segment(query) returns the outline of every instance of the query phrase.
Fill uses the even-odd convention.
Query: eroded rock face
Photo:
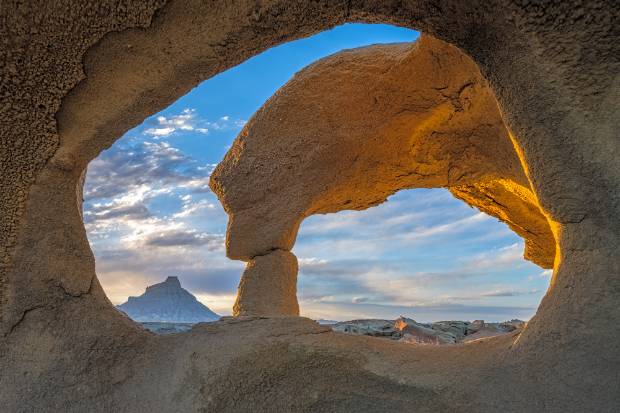
[[[615,411],[620,403],[618,331],[608,326],[620,317],[620,256],[620,175],[617,107],[620,96],[619,10],[612,1],[546,2],[495,0],[327,1],[285,0],[207,2],[198,0],[137,2],[69,0],[50,6],[42,2],[3,2],[0,8],[0,325],[0,403],[5,411],[164,411],[331,411],[335,412],[388,410],[517,412],[530,411]],[[551,224],[557,247],[552,284],[536,315],[518,337],[497,338],[449,348],[423,348],[369,338],[336,336],[304,318],[230,319],[167,338],[149,334],[114,309],[100,287],[78,207],[78,183],[86,165],[117,138],[206,79],[274,45],[310,35],[345,22],[389,23],[414,28],[459,47],[477,64],[493,92],[524,166],[529,187]],[[309,203],[319,208],[340,207],[344,200],[320,198]],[[295,232],[269,231],[284,237],[264,244],[291,244]],[[487,192],[477,184],[456,196]],[[255,250],[239,248],[240,255],[256,256]],[[293,210],[304,213],[303,205],[290,205]],[[288,230],[296,223],[285,222],[281,228]]]
[[[292,250],[300,222],[309,215],[351,209],[364,209],[384,202],[388,196],[403,188],[447,187],[460,199],[505,222],[525,240],[525,257],[546,268],[552,268],[555,255],[555,241],[549,225],[536,200],[490,90],[473,62],[454,47],[423,35],[417,43],[380,46],[345,51],[317,62],[299,73],[262,107],[248,123],[211,177],[210,185],[219,197],[230,217],[227,236],[227,253],[230,258],[247,260],[273,249]],[[267,302],[278,302],[280,292],[294,290],[271,288]],[[237,306],[246,299],[244,289],[240,289]],[[271,274],[279,280],[284,279],[282,274]]]
[[[279,315],[299,315],[299,308],[296,295],[297,274],[298,268],[297,258],[290,251],[276,250],[267,254],[255,257],[249,261],[241,279],[237,299],[233,308],[233,314],[237,316],[252,315],[270,316]]]
[[[230,258],[247,260],[274,248],[291,250],[301,220],[312,214],[365,209],[381,203],[398,190],[408,188],[447,187],[458,197],[505,222],[527,241],[525,257],[546,268],[552,268],[555,255],[555,242],[549,226],[536,201],[499,112],[496,101],[474,63],[459,50],[440,41],[424,36],[416,43],[370,47],[342,52],[317,62],[299,73],[254,115],[211,177],[211,187],[218,195],[230,216],[227,240],[227,253]]]

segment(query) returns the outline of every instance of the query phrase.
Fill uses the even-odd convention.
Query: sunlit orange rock
[[[545,268],[552,268],[555,255],[555,242],[547,220],[538,206],[493,96],[474,63],[459,50],[438,40],[423,36],[416,43],[376,46],[345,51],[322,60],[301,71],[272,97],[250,120],[211,177],[211,187],[219,197],[230,217],[227,238],[227,253],[230,258],[248,260],[274,249],[291,250],[301,221],[307,216],[347,210],[361,210],[380,204],[399,189],[444,187],[469,204],[505,222],[525,240],[525,257]]]

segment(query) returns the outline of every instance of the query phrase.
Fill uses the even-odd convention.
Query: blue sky
[[[166,276],[177,275],[185,287],[216,312],[229,315],[244,264],[225,258],[224,243],[227,216],[208,186],[209,174],[222,158],[249,117],[298,70],[320,58],[344,49],[379,43],[414,41],[418,34],[410,30],[382,25],[348,24],[320,34],[273,48],[201,84],[176,102],[127,133],[89,165],[85,193],[84,215],[87,231],[96,259],[98,277],[110,299],[117,305],[129,296],[141,294],[147,285],[162,281]],[[341,320],[356,318],[393,318],[404,315],[423,321],[446,319],[471,319],[502,320],[516,317],[526,319],[533,314],[548,285],[550,273],[523,259],[523,241],[504,225],[455,199],[445,189],[419,189],[398,192],[382,205],[365,211],[349,211],[307,218],[302,225],[294,251],[300,261],[299,296],[302,314],[310,317]]]

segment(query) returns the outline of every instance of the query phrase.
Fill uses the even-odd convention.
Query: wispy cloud
[[[486,292],[479,295],[485,297],[512,297],[524,295],[534,294],[538,294],[540,291],[540,289],[524,290],[504,289],[497,290]]]
[[[179,186],[195,190],[206,190],[208,186],[208,178],[213,169],[212,165],[201,165],[166,142],[147,142],[136,139],[131,139],[124,144],[104,152],[96,159],[89,164],[85,188],[85,201],[90,202],[117,197],[132,196],[146,187],[157,190]]]
[[[207,246],[208,251],[224,251],[224,240],[225,238],[223,234],[216,234],[202,233],[192,230],[173,229],[168,231],[151,233],[144,238],[144,246],[167,247],[192,246]]]
[[[229,116],[223,116],[214,121],[201,118],[197,114],[196,110],[188,108],[183,110],[180,114],[173,115],[168,117],[161,115],[154,118],[151,122],[154,125],[144,130],[144,134],[158,138],[167,137],[178,131],[193,131],[204,134],[208,134],[211,130],[220,131],[236,129],[243,127],[246,121],[242,119],[233,119]]]

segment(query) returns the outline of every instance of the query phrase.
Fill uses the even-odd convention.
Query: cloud
[[[186,195],[182,197],[183,205],[180,211],[173,214],[172,217],[176,219],[179,218],[183,218],[191,216],[198,212],[206,209],[209,210],[214,210],[219,207],[217,204],[206,199],[201,200],[197,202],[192,202],[192,198],[191,195]]]
[[[168,231],[152,233],[145,237],[142,243],[146,246],[165,247],[192,246],[201,246],[206,245],[208,250],[211,251],[224,250],[224,244],[225,236],[222,234],[216,234],[200,233],[194,230],[173,229]]]
[[[359,298],[363,297],[365,303],[391,303],[401,305],[428,305],[432,303],[440,303],[471,300],[483,301],[493,297],[513,297],[539,294],[542,290],[536,289],[524,291],[504,288],[480,293],[474,290],[480,286],[486,285],[500,273],[510,271],[523,261],[521,254],[522,245],[516,243],[508,246],[448,262],[439,271],[417,271],[411,268],[412,262],[408,260],[391,260],[381,257],[370,259],[325,260],[321,265],[300,265],[300,283],[299,294],[303,299],[318,302],[325,302],[327,296],[329,301],[348,301],[359,303]],[[460,295],[447,295],[446,290],[461,290]],[[319,262],[320,258],[315,258],[308,263]],[[472,293],[462,294],[473,289]]]
[[[490,270],[495,270],[515,266],[523,262],[523,247],[522,243],[513,243],[513,244],[494,250],[483,252],[485,253],[476,254],[466,258],[462,270],[465,272],[478,272]]]
[[[309,257],[307,258],[298,258],[298,264],[300,269],[310,269],[319,267],[320,268],[324,268],[328,263],[328,261],[324,259],[320,259],[315,257]]]
[[[117,145],[101,154],[98,158],[91,162],[88,167],[84,193],[85,202],[91,202],[129,195],[138,191],[144,186],[154,189],[179,186],[194,190],[204,191],[208,184],[208,178],[213,169],[212,165],[200,165],[193,159],[185,155],[178,149],[165,142],[145,142],[137,140],[130,140],[124,145]]]
[[[525,295],[536,294],[540,293],[540,289],[524,290],[502,289],[501,290],[497,290],[486,292],[480,294],[481,297],[512,297]]]
[[[84,219],[86,223],[93,223],[91,222],[121,218],[138,219],[146,219],[152,217],[151,213],[143,203],[139,203],[127,205],[116,203],[109,203],[107,204],[95,204],[84,213]]]
[[[221,117],[215,121],[211,121],[199,117],[195,109],[186,108],[179,114],[168,116],[160,115],[146,122],[152,123],[152,127],[145,129],[143,134],[157,138],[167,137],[178,131],[195,131],[204,134],[209,134],[211,130],[222,131],[239,129],[245,125],[246,121],[242,119],[233,119],[227,115]]]
[[[159,136],[167,136],[174,132],[176,129],[172,127],[165,127],[161,128],[151,128],[146,130],[145,133],[150,135]]]
[[[379,258],[387,254],[392,250],[409,248],[413,251],[454,243],[460,239],[466,239],[470,242],[481,244],[491,241],[502,241],[507,237],[514,237],[514,233],[503,224],[498,225],[496,219],[471,209],[461,201],[455,199],[447,190],[416,190],[402,191],[391,197],[386,203],[364,211],[344,211],[334,214],[312,216],[306,219],[301,225],[295,251],[301,256],[332,256],[337,255],[370,258]]]

